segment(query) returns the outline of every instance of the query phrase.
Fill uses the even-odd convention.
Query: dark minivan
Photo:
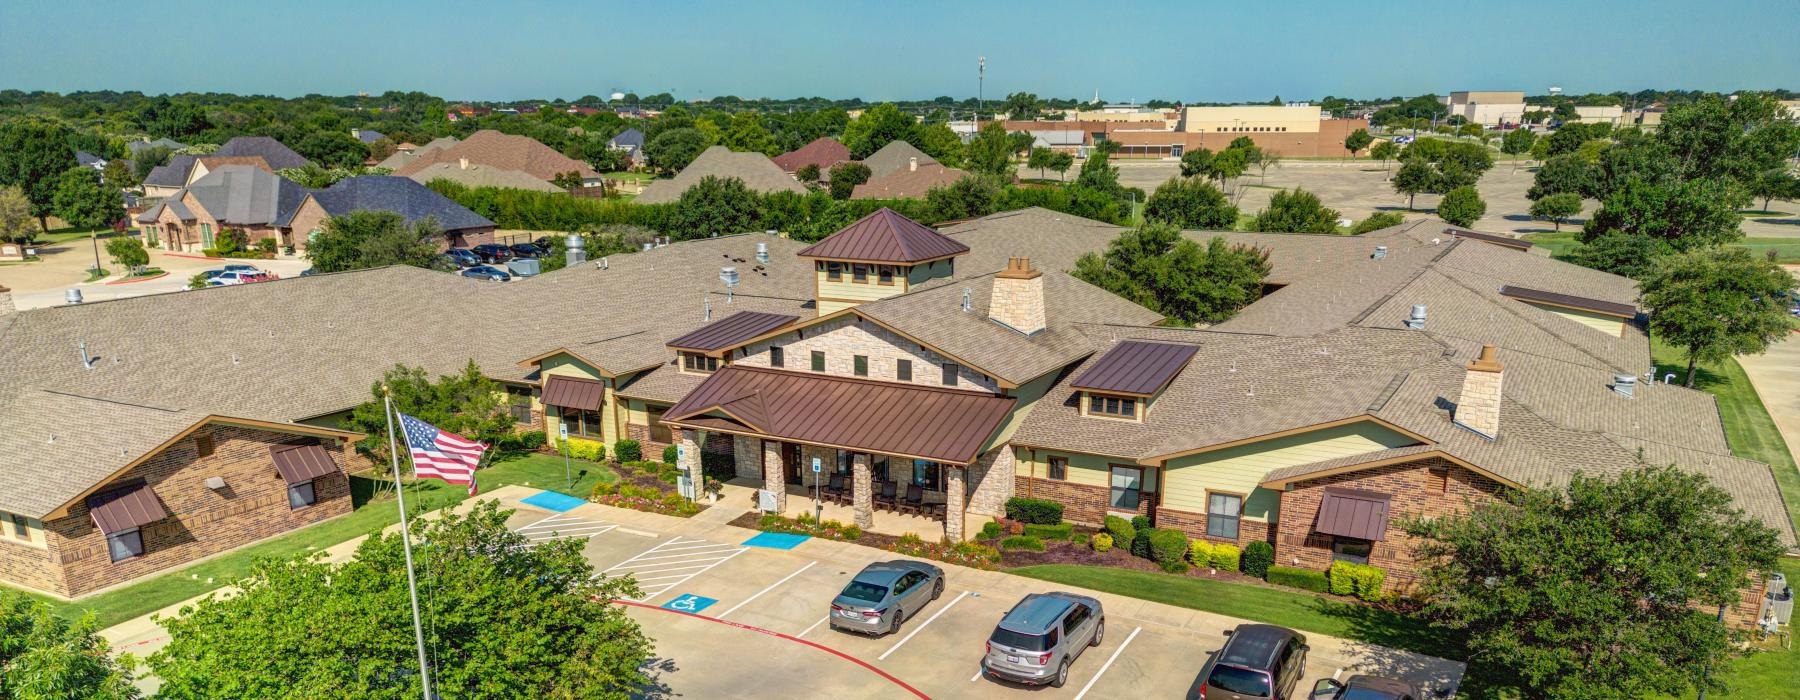
[[[1244,624],[1229,632],[1229,638],[1217,655],[1212,667],[1198,687],[1195,696],[1203,700],[1288,700],[1295,697],[1294,689],[1304,674],[1305,659],[1308,648],[1304,636],[1287,628],[1262,624]]]

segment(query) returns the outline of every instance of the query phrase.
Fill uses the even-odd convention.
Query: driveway
[[[1788,339],[1774,344],[1763,354],[1742,356],[1737,358],[1777,426],[1790,451],[1800,444],[1800,333],[1789,335]]]
[[[294,276],[312,265],[307,260],[298,258],[230,261],[202,258],[195,254],[174,254],[158,249],[149,249],[150,265],[167,271],[169,275],[146,281],[107,285],[106,280],[89,283],[83,281],[94,262],[93,244],[85,238],[64,243],[47,244],[38,248],[42,261],[0,265],[0,284],[12,289],[15,307],[22,310],[64,304],[66,289],[78,288],[88,302],[178,291],[182,291],[193,275],[204,270],[218,268],[229,262],[244,262],[272,271],[284,278]],[[100,254],[102,267],[116,268],[106,256],[102,240]]]

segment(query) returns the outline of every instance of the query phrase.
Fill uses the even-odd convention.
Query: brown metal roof
[[[546,405],[588,411],[598,411],[601,405],[604,393],[604,383],[595,380],[558,375],[552,375],[544,381],[541,400]]]
[[[1499,291],[1502,295],[1524,300],[1568,307],[1627,318],[1634,318],[1638,309],[1632,305],[1510,285],[1503,285]]]
[[[1452,227],[1444,228],[1444,233],[1452,237],[1467,238],[1501,246],[1521,250],[1529,250],[1533,244],[1527,241],[1500,235],[1477,232]]]
[[[1017,399],[984,393],[734,365],[730,365],[716,372],[663,415],[667,424],[760,435],[778,439],[959,464],[971,463],[1013,409]],[[722,413],[736,420],[713,416],[707,413]]]
[[[1198,346],[1178,343],[1129,340],[1117,344],[1073,381],[1072,386],[1081,389],[1148,396],[1158,391],[1176,376],[1198,350]]]
[[[1326,534],[1375,541],[1384,540],[1390,495],[1374,492],[1334,487],[1326,487],[1314,526],[1315,531]]]
[[[885,263],[911,264],[944,258],[969,252],[969,247],[885,207],[853,223],[813,245],[799,251],[797,255],[805,257]]]
[[[672,340],[666,344],[673,348],[708,352],[736,346],[742,342],[798,320],[799,316],[773,313],[744,311],[732,314]]]
[[[139,482],[89,497],[86,502],[96,526],[105,534],[109,535],[157,521],[168,516],[168,512],[156,498],[147,482]]]
[[[286,483],[290,485],[309,482],[337,471],[338,467],[324,448],[316,444],[304,445],[278,445],[270,448],[271,457],[277,471]]]

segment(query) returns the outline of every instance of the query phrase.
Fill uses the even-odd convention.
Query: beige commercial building
[[[1609,106],[1575,106],[1579,120],[1585,123],[1610,123],[1617,127],[1626,123],[1626,113],[1624,107],[1615,105]]]
[[[1280,133],[1284,132],[1315,133],[1320,131],[1321,109],[1315,106],[1246,106],[1190,107],[1185,109],[1179,128],[1180,131],[1191,133]]]
[[[1503,123],[1517,123],[1526,109],[1524,91],[1461,91],[1451,93],[1442,100],[1452,116],[1461,116],[1470,122],[1487,126],[1495,126]]]

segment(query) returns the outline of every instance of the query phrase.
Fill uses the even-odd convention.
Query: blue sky
[[[1329,94],[1369,97],[1469,89],[1521,89],[1536,94],[1555,84],[1574,92],[1670,88],[1713,89],[1800,88],[1800,2],[1721,0],[1438,2],[1399,0],[1363,2],[1106,2],[1050,0],[1031,2],[658,2],[399,0],[155,0],[151,2],[6,0],[0,7],[0,89],[208,91],[283,95],[418,90],[453,99],[574,98],[613,91],[672,92],[679,98],[828,96],[885,99],[975,95],[977,56],[987,56],[986,96],[1018,92],[1124,101],[1156,98],[1211,101],[1317,98]]]

